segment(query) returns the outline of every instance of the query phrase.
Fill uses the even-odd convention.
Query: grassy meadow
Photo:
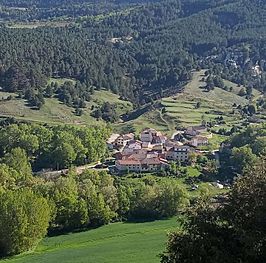
[[[167,220],[163,220],[141,223],[115,223],[84,232],[45,238],[39,245],[34,252],[21,255],[5,260],[0,260],[0,262],[11,263],[57,263],[61,262],[68,263],[129,263],[153,263],[160,262],[158,255],[164,251],[167,238],[167,233],[176,229],[178,225],[176,217]]]
[[[91,101],[86,103],[86,108],[82,111],[84,112],[82,116],[76,116],[73,108],[67,106],[61,102],[56,98],[46,98],[43,107],[39,110],[33,109],[27,106],[27,101],[25,100],[15,98],[18,95],[4,92],[0,92],[0,98],[3,98],[0,102],[0,117],[14,117],[18,119],[36,122],[55,123],[78,124],[78,125],[87,124],[91,125],[104,123],[97,120],[90,115],[92,111],[92,106],[96,106],[100,105],[104,102],[108,101],[116,105],[117,109],[117,112],[122,113],[129,110],[133,108],[131,103],[126,101],[120,100],[118,95],[117,95],[105,90],[97,91],[92,96]],[[5,99],[10,95],[13,97],[10,101]],[[59,84],[63,83],[65,79],[63,80],[58,80]]]

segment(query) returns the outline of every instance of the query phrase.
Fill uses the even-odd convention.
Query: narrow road
[[[61,169],[63,170],[51,171],[40,171],[35,173],[34,175],[47,179],[53,179],[57,178],[63,174],[67,174],[68,173],[70,169]],[[95,164],[91,164],[75,167],[72,168],[77,174],[78,175],[82,174],[85,170],[90,169],[95,169],[96,165],[100,165],[101,163],[102,162],[98,162]],[[101,170],[108,170],[108,168],[104,168],[102,169],[98,169]]]

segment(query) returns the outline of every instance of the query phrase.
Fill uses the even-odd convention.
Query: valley
[[[264,0],[12,0],[0,0],[0,257],[0,263],[26,262],[113,263],[127,262],[132,263],[185,263],[260,263],[266,260],[266,231],[265,227],[266,181],[266,5]]]

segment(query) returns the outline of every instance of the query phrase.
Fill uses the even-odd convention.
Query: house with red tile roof
[[[131,156],[132,157],[128,157],[121,160],[117,160],[116,163],[116,169],[121,172],[125,171],[140,172],[148,172],[157,171],[168,166],[168,164],[167,160],[161,158],[157,156],[158,157],[153,157],[147,156],[142,159],[136,159]]]

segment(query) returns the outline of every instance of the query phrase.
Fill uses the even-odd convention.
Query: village
[[[187,164],[190,158],[193,153],[202,154],[200,147],[208,145],[209,140],[213,135],[207,131],[207,127],[203,125],[199,126],[192,126],[182,131],[179,131],[173,134],[173,137],[169,138],[157,130],[151,128],[147,128],[142,131],[138,137],[134,133],[122,134],[112,134],[107,142],[108,149],[114,152],[113,156],[115,157],[115,165],[114,169],[116,173],[131,172],[155,172],[167,168],[172,161]]]

